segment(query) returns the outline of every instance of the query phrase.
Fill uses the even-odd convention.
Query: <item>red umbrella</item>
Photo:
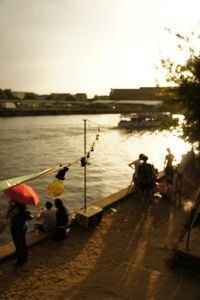
[[[39,202],[39,197],[37,193],[28,185],[24,183],[22,183],[20,184],[9,188],[4,190],[4,192],[9,198],[13,200],[21,203],[27,205],[32,205],[36,206]]]

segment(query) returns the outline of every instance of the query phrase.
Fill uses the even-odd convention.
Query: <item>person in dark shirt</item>
[[[62,200],[58,198],[56,198],[55,201],[55,206],[57,210],[56,213],[56,227],[55,238],[57,239],[61,239],[65,237],[66,235],[66,228],[68,224],[69,220],[69,212],[67,208],[64,205]]]
[[[154,188],[155,184],[156,174],[154,167],[151,164],[147,163],[148,157],[146,156],[145,155],[142,159],[143,162],[142,163],[138,168],[138,178],[139,186],[142,198],[150,197],[152,196],[152,192]]]
[[[173,180],[174,172],[173,162],[175,159],[174,155],[171,152],[170,148],[167,148],[167,150],[168,154],[165,157],[164,164],[164,168],[166,176],[171,183],[172,184],[173,184]]]
[[[20,203],[15,201],[11,200],[7,212],[7,218],[10,218],[10,229],[12,238],[16,249],[16,253],[17,259],[16,265],[22,265],[26,262],[28,257],[28,253],[26,241],[27,224],[26,223],[28,216],[26,208],[26,205]]]
[[[134,169],[133,180],[132,180],[134,183],[134,188],[137,193],[139,191],[138,182],[138,169],[142,162],[143,157],[145,156],[144,154],[140,154],[138,158],[138,159],[135,160],[130,163],[129,164],[130,167]]]

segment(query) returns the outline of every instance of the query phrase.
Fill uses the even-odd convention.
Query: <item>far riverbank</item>
[[[0,103],[0,117],[25,116],[31,116],[54,115],[59,115],[82,114],[105,114],[122,113],[139,112],[162,111],[162,101],[145,100],[141,101],[133,100],[125,101],[127,100],[122,100],[114,101],[116,100],[94,101],[75,101],[71,102],[67,101],[53,101],[24,100],[19,102],[10,100],[11,101],[5,101]]]

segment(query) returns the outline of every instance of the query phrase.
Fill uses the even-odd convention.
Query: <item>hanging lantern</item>
[[[86,158],[84,157],[82,157],[80,161],[81,162],[81,166],[84,167],[86,164]]]
[[[86,160],[86,165],[91,165],[91,163],[88,157]]]
[[[81,166],[84,167],[87,165],[90,165],[91,163],[89,159],[89,157],[87,154],[87,158],[83,157],[82,157],[80,161],[81,161]]]
[[[88,152],[86,159],[86,165],[91,165],[90,158],[90,152]]]
[[[64,190],[64,185],[63,181],[56,178],[48,185],[48,194],[51,196],[56,197],[62,194]]]
[[[64,190],[64,184],[63,182],[65,178],[65,173],[70,169],[67,167],[62,168],[64,169],[59,170],[56,176],[54,177],[56,177],[48,186],[48,194],[51,196],[56,197],[62,194]]]

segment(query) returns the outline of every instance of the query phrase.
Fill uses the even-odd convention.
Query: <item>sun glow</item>
[[[157,72],[155,67],[158,66],[161,58],[171,56],[176,59],[180,58],[180,53],[174,56],[176,43],[172,36],[166,32],[164,28],[169,28],[176,32],[187,35],[194,29],[199,19],[199,11],[194,9],[198,4],[197,0],[186,1],[174,0],[163,1],[159,0],[107,0],[63,1],[59,6],[51,1],[31,1],[21,0],[17,6],[12,6],[11,1],[0,1],[0,26],[5,30],[1,30],[1,49],[0,62],[2,71],[0,76],[1,82],[1,88],[10,88],[17,91],[30,91],[38,93],[65,92],[77,93],[84,92],[91,96],[95,94],[108,94],[111,88],[135,88],[143,86],[155,86],[155,83],[165,84],[164,78],[161,72]],[[26,74],[26,76],[19,76],[19,74]]]

